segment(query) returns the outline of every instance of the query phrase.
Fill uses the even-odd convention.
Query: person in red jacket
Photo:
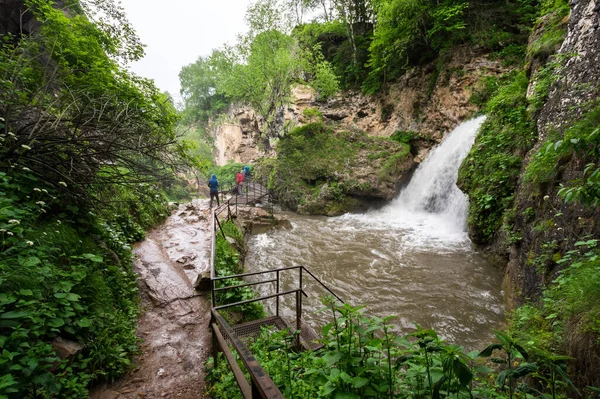
[[[236,174],[236,179],[238,196],[243,194],[243,187],[244,179],[243,170]]]

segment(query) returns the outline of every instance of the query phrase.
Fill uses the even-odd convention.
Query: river
[[[292,229],[277,229],[251,236],[246,265],[249,272],[303,264],[348,303],[366,306],[366,314],[381,316],[395,315],[393,323],[399,331],[406,333],[414,330],[415,322],[425,328],[433,328],[448,341],[462,345],[469,349],[480,349],[493,339],[492,329],[501,328],[504,318],[504,302],[501,290],[502,273],[473,250],[466,231],[467,198],[456,186],[457,170],[472,145],[484,117],[479,117],[457,127],[428,156],[415,172],[410,182],[392,202],[382,208],[361,214],[348,214],[338,217],[316,217],[288,213]],[[321,307],[314,296],[305,300],[303,317],[316,327],[329,321],[327,313],[314,311]],[[297,273],[282,274],[284,290],[297,287]],[[309,292],[320,296],[325,292],[305,277]],[[283,312],[290,317],[294,315],[294,300],[290,297]]]

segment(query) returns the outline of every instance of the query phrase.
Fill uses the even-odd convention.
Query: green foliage
[[[573,249],[569,251],[557,262],[563,269],[545,290],[538,304],[526,304],[517,309],[511,321],[511,329],[521,335],[532,348],[532,354],[536,361],[545,371],[545,376],[540,377],[550,389],[553,397],[558,389],[574,389],[566,366],[575,362],[585,364],[588,354],[594,348],[587,348],[579,353],[583,359],[574,359],[564,356],[553,355],[552,353],[563,349],[567,342],[573,343],[586,336],[591,336],[597,340],[600,335],[600,306],[598,301],[600,297],[600,253],[597,246],[598,240],[591,239],[575,242]],[[579,366],[577,372],[586,374],[586,370]],[[572,377],[580,377],[572,373]]]
[[[459,186],[470,196],[468,221],[472,239],[479,244],[490,243],[501,225],[504,211],[512,206],[514,192],[524,156],[534,143],[535,137],[535,126],[528,110],[529,103],[526,98],[527,87],[529,82],[525,74],[521,72],[516,74],[488,103],[487,110],[488,117],[480,131],[473,147],[459,170]]]
[[[397,78],[410,67],[432,61],[453,45],[465,42],[474,42],[480,46],[497,52],[503,58],[517,59],[513,53],[516,48],[522,54],[528,31],[539,14],[539,5],[531,1],[514,1],[503,3],[491,1],[478,2],[458,0],[449,0],[435,3],[418,0],[380,0],[375,3],[377,20],[371,44],[368,65],[370,74],[363,85],[363,90],[369,93],[377,92],[382,85]]]
[[[414,141],[421,139],[423,140],[427,140],[427,138],[423,137],[420,133],[412,131],[405,131],[399,130],[390,136],[391,140],[401,143],[412,145]]]
[[[508,397],[503,391],[508,388],[510,397],[528,398],[539,380],[545,384],[537,394],[542,397],[549,392],[553,394],[564,392],[569,380],[564,371],[566,357],[540,351],[525,349],[526,343],[509,333],[496,331],[497,342],[490,345],[481,352],[476,351],[465,353],[462,347],[446,343],[432,330],[416,326],[416,331],[405,336],[396,335],[390,323],[391,318],[367,317],[362,306],[354,307],[347,304],[337,304],[326,298],[324,311],[331,311],[331,322],[323,327],[321,336],[324,347],[317,351],[297,352],[294,346],[295,336],[288,331],[264,330],[250,345],[250,350],[281,391],[285,397],[312,398],[466,398],[478,397],[497,398]],[[240,395],[224,360],[220,359],[217,367],[210,360],[208,379],[211,385],[209,392],[216,398],[236,398]],[[490,368],[483,362],[483,358],[490,358],[490,362],[503,365],[502,369]],[[495,380],[496,386],[489,385],[490,380]]]
[[[309,107],[304,110],[302,114],[304,117],[308,119],[310,123],[317,122],[322,122],[322,114],[317,107],[313,108]]]
[[[325,101],[338,92],[339,88],[339,79],[335,74],[330,63],[324,60],[323,60],[313,65],[312,70],[314,77],[309,84],[316,89],[318,96],[318,100]]]
[[[184,100],[184,121],[192,123],[198,121],[206,122],[212,117],[224,111],[229,104],[223,94],[216,92],[218,73],[215,68],[211,63],[209,58],[203,57],[199,57],[195,63],[183,67],[179,74],[181,86],[181,93]]]
[[[356,197],[372,195],[378,184],[395,184],[403,173],[411,146],[390,140],[370,137],[361,131],[347,132],[336,132],[321,123],[312,123],[296,129],[278,142],[276,159],[261,161],[256,174],[269,180],[269,188],[283,205],[295,210],[311,214],[339,215],[357,208],[361,204]],[[373,174],[377,179],[365,179],[355,176],[356,170],[364,167],[373,168]]]
[[[330,64],[332,69],[339,80],[340,87],[346,89],[356,86],[363,81],[368,71],[365,65],[368,58],[368,50],[370,43],[372,31],[368,24],[356,25],[353,29],[359,29],[355,33],[353,46],[347,26],[342,20],[336,20],[320,23],[315,21],[295,27],[292,34],[298,41],[301,47],[311,52],[317,57],[322,57]]]
[[[223,93],[231,100],[243,101],[250,105],[267,121],[272,121],[276,111],[286,103],[289,97],[291,84],[299,72],[300,63],[293,48],[295,44],[293,38],[281,32],[273,30],[258,33],[255,37],[248,38],[252,41],[245,47],[241,47],[221,58],[221,62],[215,66],[219,72],[219,78],[217,82],[217,91]],[[242,64],[241,59],[244,55],[248,58]]]
[[[121,45],[115,42],[99,27],[90,23],[86,16],[76,13],[65,13],[45,1],[27,1],[34,16],[42,22],[39,33],[16,40],[7,35],[0,40],[0,85],[3,94],[0,98],[1,128],[5,139],[1,150],[0,169],[26,167],[80,204],[91,202],[86,189],[92,184],[161,179],[167,175],[172,176],[173,168],[189,161],[185,147],[178,142],[174,129],[177,116],[173,105],[151,82],[132,75],[114,60]],[[122,173],[122,168],[126,168],[129,173]]]
[[[370,56],[368,64],[370,68],[370,74],[363,88],[368,92],[374,92],[378,90],[381,82],[391,81],[399,76],[411,63],[411,55],[418,55],[417,64],[433,59],[434,53],[428,46],[427,28],[430,22],[429,10],[430,3],[419,0],[401,1],[397,0],[379,1],[376,7],[378,19],[378,23],[374,29],[373,38],[369,48]]]
[[[0,348],[0,397],[56,397],[85,398],[91,381],[112,380],[129,370],[132,356],[139,350],[135,332],[139,299],[136,277],[132,270],[131,243],[143,237],[145,230],[165,218],[169,212],[163,191],[174,188],[173,168],[182,165],[198,165],[186,153],[187,147],[179,142],[174,130],[177,115],[173,103],[150,82],[130,74],[119,62],[138,59],[144,52],[119,6],[110,1],[69,1],[64,10],[47,1],[29,0],[24,2],[39,23],[39,30],[27,36],[15,37],[4,35],[0,38],[0,216]],[[66,359],[59,359],[52,342],[59,338],[77,342],[84,347],[78,354]]]
[[[543,30],[543,33],[534,41],[529,45],[528,52],[530,56],[539,58],[545,60],[551,55],[555,54],[560,45],[563,41],[567,32],[567,26],[565,17],[569,14],[570,9],[567,1],[560,0],[548,1],[542,3],[542,13],[543,17],[538,24]],[[541,29],[538,25],[537,29]]]
[[[400,152],[390,156],[385,162],[382,167],[378,175],[379,179],[382,180],[392,179],[393,182],[402,172],[401,167],[410,152],[410,145],[404,144]]]
[[[222,233],[236,241],[236,247],[229,243],[222,235],[220,230],[217,231],[215,251],[215,272],[218,277],[239,274],[243,273],[244,271],[240,258],[240,248],[244,248],[244,241],[242,232],[232,221],[221,222]],[[242,322],[255,320],[265,317],[265,311],[260,301],[232,307],[227,309],[223,312],[226,318],[231,322]],[[257,296],[250,287],[242,287],[218,292],[215,297],[216,303],[214,306],[228,304],[255,298]],[[229,279],[216,283],[216,288],[239,285],[245,283],[239,279]]]
[[[11,397],[87,397],[89,382],[100,379],[114,379],[129,369],[131,357],[137,352],[138,343],[135,331],[138,312],[138,291],[136,277],[132,270],[131,242],[143,235],[142,227],[147,228],[166,216],[167,210],[163,197],[156,198],[150,187],[122,187],[103,194],[111,195],[111,204],[101,209],[102,217],[65,202],[53,186],[26,172],[14,171],[10,176],[0,171],[0,340],[4,355],[0,360],[0,374],[4,376],[0,389],[0,396]],[[50,342],[59,337],[83,344],[82,352],[71,358],[60,359]]]
[[[350,143],[337,136],[332,130],[319,123],[312,123],[296,129],[280,140],[277,146],[277,159],[274,169],[269,172],[269,187],[283,204],[297,210],[299,200],[312,191],[310,187],[317,187],[325,183],[338,181],[337,174],[343,172],[346,166],[346,159],[353,157],[355,152]]]
[[[492,76],[484,76],[475,84],[471,95],[469,101],[479,107],[484,107],[487,103],[497,91],[501,85],[501,81],[498,77]]]
[[[579,177],[568,182],[559,190],[559,194],[566,202],[577,201],[594,206],[600,205],[600,168],[597,162],[600,151],[600,107],[596,105],[585,113],[583,117],[565,130],[563,136],[556,133],[543,144],[527,167],[525,174],[526,180],[538,185],[555,181],[560,174],[567,166],[572,159],[577,158],[579,167],[577,169]]]
[[[214,174],[215,174],[220,185],[220,190],[226,190],[235,187],[235,181],[236,174],[242,170],[246,165],[242,164],[233,161],[229,161],[226,165],[220,166],[214,166],[207,170],[206,177],[207,181]],[[248,165],[251,169],[252,171],[252,166]]]

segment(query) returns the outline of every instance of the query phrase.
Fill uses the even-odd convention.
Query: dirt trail
[[[210,353],[211,337],[209,329],[210,308],[208,299],[192,287],[199,272],[209,270],[210,256],[210,230],[208,200],[196,200],[191,203],[182,205],[159,227],[149,232],[146,239],[136,246],[134,267],[140,278],[140,288],[142,297],[143,313],[139,320],[138,335],[143,341],[141,348],[142,354],[136,358],[134,370],[114,384],[101,386],[92,393],[91,399],[174,398],[206,398],[203,365]]]

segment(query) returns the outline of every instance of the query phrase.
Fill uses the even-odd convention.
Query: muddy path
[[[94,399],[173,398],[207,398],[204,377],[204,363],[211,352],[211,334],[209,329],[210,313],[209,298],[194,289],[193,285],[199,273],[210,269],[210,230],[208,200],[195,200],[191,203],[179,206],[163,225],[149,232],[145,240],[135,246],[134,270],[138,273],[143,307],[137,333],[141,340],[141,353],[135,360],[134,370],[113,384],[100,386],[89,396]]]

